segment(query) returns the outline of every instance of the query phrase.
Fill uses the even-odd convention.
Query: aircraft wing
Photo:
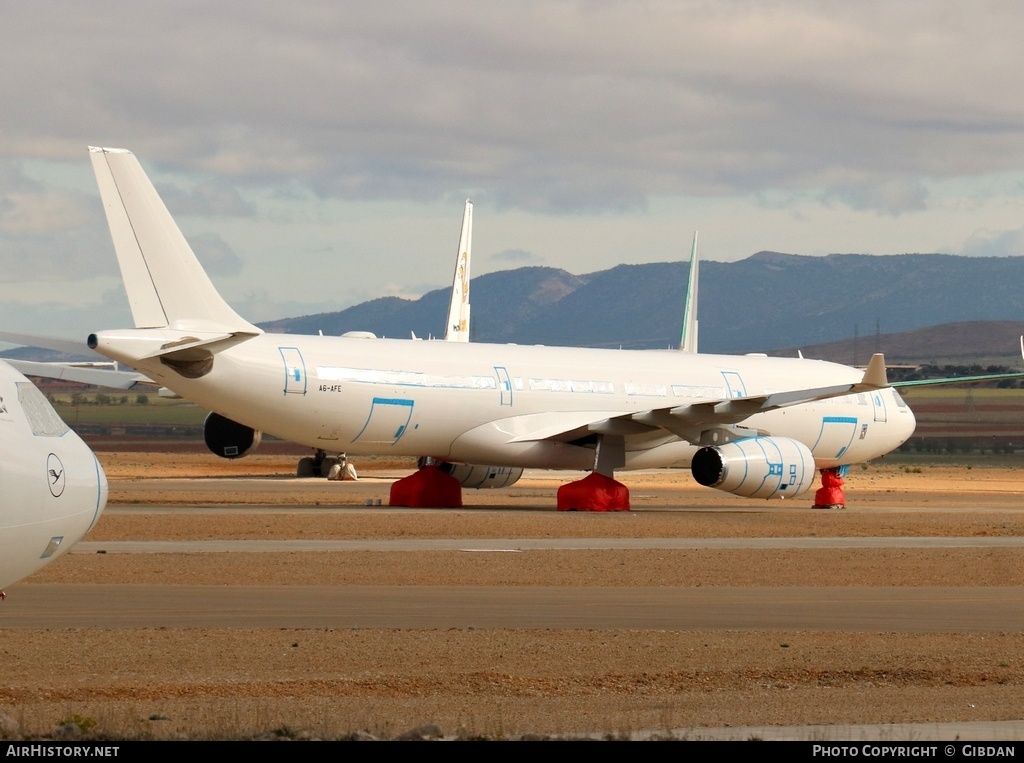
[[[134,371],[122,371],[111,369],[84,367],[68,364],[39,362],[13,359],[7,359],[4,361],[24,375],[38,377],[71,381],[114,389],[129,390],[139,385],[158,386],[147,377]]]
[[[953,377],[934,379],[928,379],[894,382],[890,386],[901,389],[923,386],[938,385],[950,385],[962,383],[985,382],[1024,378],[1024,373],[1018,372],[993,374],[958,377]]]
[[[920,386],[943,385],[950,385],[962,383],[985,382],[1024,378],[1024,373],[1018,372],[1009,372],[1011,373],[992,374],[958,377],[950,377],[935,379],[929,379],[894,382],[890,385],[895,388],[906,389]],[[1024,334],[1020,339],[1020,346],[1022,358],[1024,358]]]
[[[714,427],[725,427],[737,424],[756,414],[825,399],[881,389],[890,386],[887,380],[884,357],[877,353],[872,358],[860,382],[742,397],[701,401],[688,404],[613,415],[597,414],[588,422],[574,422],[570,425],[548,427],[517,435],[510,442],[524,442],[544,440],[571,441],[592,434],[631,436],[649,436],[660,430],[692,442],[699,441],[701,432]]]

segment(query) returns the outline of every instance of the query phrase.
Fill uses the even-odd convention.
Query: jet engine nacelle
[[[701,448],[694,456],[691,463],[691,472],[699,484],[745,497],[766,499],[793,497],[802,494],[814,485],[816,476],[814,459],[809,449],[800,441],[778,437],[752,437],[738,440],[718,446]]]
[[[511,486],[521,478],[524,469],[516,467],[489,466],[439,461],[435,463],[443,472],[452,476],[464,487],[479,489],[501,488]],[[425,459],[420,459],[419,465],[424,466]]]
[[[219,457],[230,459],[240,458],[254,452],[261,440],[261,432],[236,422],[216,413],[210,413],[204,421],[204,439],[209,450]]]

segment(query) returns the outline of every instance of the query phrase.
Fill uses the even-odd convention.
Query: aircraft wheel
[[[324,457],[319,466],[319,476],[326,478],[328,477],[333,466],[337,465],[340,460],[336,457]]]
[[[304,457],[299,460],[297,465],[296,474],[297,478],[311,478],[316,476],[316,469],[314,459],[311,457]]]

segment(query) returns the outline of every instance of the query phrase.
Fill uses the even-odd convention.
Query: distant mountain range
[[[938,254],[801,256],[762,252],[735,263],[703,262],[700,273],[700,347],[702,352],[738,353],[755,352],[823,358],[849,364],[865,364],[873,351],[883,351],[890,363],[1019,364],[1019,337],[1024,331],[1024,258],[972,258]],[[688,263],[629,264],[581,276],[546,267],[528,267],[486,274],[471,281],[472,341],[486,342],[632,348],[664,348],[678,345]],[[412,300],[389,297],[372,300],[341,311],[284,319],[260,324],[264,329],[289,333],[338,335],[348,331],[366,331],[393,338],[441,337],[450,293],[446,287]],[[20,349],[0,355],[45,360],[66,359],[59,354]]]
[[[793,357],[799,350],[805,357],[821,359],[852,365],[865,365],[874,352],[884,352],[888,365],[982,366],[997,365],[1024,368],[1020,347],[1020,338],[1024,332],[1024,322],[996,321],[975,321],[944,324],[911,331],[888,334],[873,334],[829,343],[769,351],[771,355]]]
[[[997,350],[1008,336],[1024,332],[1024,258],[977,258],[938,254],[871,255],[839,254],[817,257],[761,252],[734,263],[702,262],[700,268],[700,347],[702,352],[762,352],[785,348],[804,348],[806,356],[823,357],[837,353],[835,360],[864,362],[875,346],[891,354],[881,343],[882,336],[943,324],[988,321],[1004,321],[992,343]],[[579,276],[554,268],[529,267],[491,273],[472,280],[472,341],[595,347],[662,348],[678,345],[687,262],[621,265],[612,269]],[[449,293],[444,287],[413,301],[387,296],[337,312],[286,319],[260,324],[264,329],[289,333],[338,334],[355,330],[371,331],[380,336],[408,338],[411,332],[422,338],[442,335]],[[926,333],[906,340],[923,342],[920,350],[904,347],[924,360],[970,354],[990,356],[977,332],[990,333],[977,324],[941,333],[930,351],[925,346]],[[958,350],[943,355],[929,354],[952,348],[952,342],[962,343]],[[1013,342],[1000,356],[1013,356]],[[821,346],[844,341],[852,343],[829,347]]]

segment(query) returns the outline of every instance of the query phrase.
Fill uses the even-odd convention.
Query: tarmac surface
[[[1019,629],[1024,620],[1024,587],[858,587],[837,589],[820,587],[680,588],[433,586],[276,586],[34,585],[31,597],[20,597],[4,609],[4,628],[260,628],[537,629],[777,630],[865,632],[882,628],[891,633],[981,633]]]
[[[634,513],[601,516],[552,512],[554,482],[532,481],[481,498],[481,507],[461,510],[408,510],[366,506],[387,489],[389,475],[345,485],[277,478],[183,479],[112,477],[115,500],[90,538],[30,580],[12,588],[0,608],[7,671],[0,692],[0,718],[20,719],[23,734],[38,733],[71,713],[96,717],[129,738],[226,737],[278,723],[328,736],[357,728],[401,730],[427,721],[504,739],[525,732],[642,738],[855,740],[1024,739],[1024,509],[1013,470],[976,471],[956,488],[946,471],[920,475],[891,472],[875,474],[844,512],[815,512],[791,502],[783,508],[686,488],[659,474],[638,477]]]

